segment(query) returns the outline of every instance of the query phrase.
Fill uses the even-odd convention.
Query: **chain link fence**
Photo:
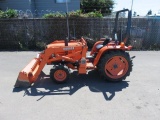
[[[44,46],[49,43],[55,40],[57,40],[66,39],[67,35],[67,30],[66,19],[64,18],[43,19],[41,18],[28,18],[20,17],[22,18],[12,19],[0,19],[0,50],[43,50]],[[128,39],[128,44],[133,46],[133,50],[159,50],[160,48],[160,17],[134,17],[132,19],[131,36],[129,40]],[[112,32],[114,25],[114,17],[106,17],[102,18],[69,18],[70,32],[71,36],[78,38],[83,37],[93,39],[90,41],[88,41],[88,46],[90,47],[98,40],[103,37],[110,37],[112,36]],[[123,32],[122,34],[125,33],[126,24],[127,18],[120,18],[119,21],[119,29],[121,28]],[[27,14],[31,16],[33,15],[29,14]]]

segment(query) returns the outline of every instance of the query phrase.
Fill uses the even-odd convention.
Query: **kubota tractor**
[[[69,69],[77,70],[79,75],[80,74],[86,74],[88,69],[89,70],[93,70],[97,69],[100,75],[105,79],[111,81],[120,81],[124,80],[128,75],[129,77],[131,70],[132,72],[132,61],[129,54],[124,51],[129,50],[133,47],[129,46],[125,46],[126,41],[129,37],[130,28],[131,24],[131,11],[127,9],[119,11],[116,14],[115,22],[115,26],[113,30],[113,35],[112,40],[104,38],[100,39],[99,41],[95,43],[90,53],[90,56],[86,56],[87,51],[88,49],[86,40],[82,37],[81,39],[75,40],[57,40],[47,45],[44,51],[38,54],[38,56],[31,61],[22,71],[20,71],[18,78],[15,84],[15,87],[27,87],[29,86],[36,81],[42,70],[46,64],[49,65],[53,65],[53,67],[50,71],[50,78],[54,81],[59,83],[63,83],[69,79]],[[127,28],[125,36],[123,40],[120,38],[122,38],[119,30],[117,30],[118,19],[119,13],[124,12],[125,12],[128,11],[128,17]]]

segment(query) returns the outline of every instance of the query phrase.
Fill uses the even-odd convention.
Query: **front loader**
[[[132,72],[132,61],[129,54],[124,51],[129,50],[133,47],[124,45],[129,37],[129,36],[131,24],[131,11],[127,9],[119,11],[116,14],[115,22],[115,26],[113,30],[113,32],[112,39],[104,38],[102,38],[94,44],[89,56],[86,55],[88,48],[86,40],[83,37],[79,39],[73,40],[72,39],[66,40],[57,40],[51,43],[46,46],[45,50],[38,54],[37,57],[32,60],[24,69],[20,71],[19,75],[15,84],[15,87],[28,87],[37,80],[38,77],[43,69],[45,65],[53,65],[53,67],[50,71],[50,78],[54,81],[58,83],[62,83],[68,80],[69,78],[69,69],[77,70],[79,75],[80,74],[86,74],[88,69],[89,70],[93,70],[98,69],[98,71],[101,77],[107,80],[115,82],[124,80],[128,75],[129,77],[131,70]],[[128,18],[126,32],[125,36],[122,40],[121,31],[117,29],[118,19],[119,13],[124,12],[125,12],[128,11]]]

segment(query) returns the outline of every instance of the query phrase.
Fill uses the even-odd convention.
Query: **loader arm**
[[[15,87],[28,87],[33,83],[34,83],[40,74],[42,70],[46,64],[49,60],[49,58],[51,55],[53,51],[52,48],[49,48],[40,53],[39,54],[37,58],[35,58],[32,60],[30,62],[24,69],[20,71],[16,82],[15,85]]]
[[[37,80],[38,77],[46,64],[49,60],[49,58],[52,53],[47,49],[48,50],[43,51],[46,53],[41,53],[39,54],[39,58],[35,58],[32,60],[30,62],[24,69],[20,71],[16,82],[15,85],[15,87],[28,87]]]
[[[49,57],[47,54],[41,53],[40,53],[38,58],[35,58],[32,60],[30,62],[24,69],[20,71],[16,82],[15,85],[15,87],[28,87],[33,83],[35,82],[42,70],[47,62],[47,61]]]
[[[16,82],[15,85],[15,87],[28,87],[37,80],[38,77],[46,64],[51,64],[55,62],[62,62],[62,61],[75,63],[77,61],[83,57],[87,56],[86,55],[86,52],[88,47],[86,47],[86,43],[84,39],[82,37],[80,42],[73,43],[75,42],[70,43],[71,46],[61,46],[61,41],[58,42],[58,41],[52,43],[48,45],[46,49],[43,52],[39,53],[37,58],[35,58],[32,60],[30,62],[25,68],[20,71]],[[80,69],[82,66],[82,70],[84,66],[80,65]],[[56,45],[56,46],[53,45],[57,44]],[[57,46],[58,45],[60,46]],[[76,47],[73,47],[74,46]]]

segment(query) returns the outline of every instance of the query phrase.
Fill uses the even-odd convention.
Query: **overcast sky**
[[[158,12],[159,9],[160,11],[160,0],[133,0],[133,7],[133,11],[137,12],[137,15],[143,16],[146,15],[149,10],[152,10],[152,14],[157,14]],[[126,8],[131,9],[132,1],[132,0],[114,0],[116,4],[115,3],[114,10],[115,11],[120,10],[124,8]]]

